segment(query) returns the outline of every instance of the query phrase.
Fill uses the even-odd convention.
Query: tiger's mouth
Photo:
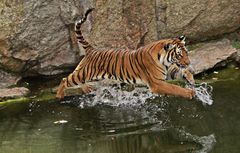
[[[186,68],[188,66],[183,64],[177,63],[176,63],[177,66],[181,68]]]

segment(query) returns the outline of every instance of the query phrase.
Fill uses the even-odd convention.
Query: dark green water
[[[91,97],[76,97],[60,102],[34,102],[26,104],[16,104],[0,107],[0,153],[180,153],[199,152],[222,153],[236,153],[240,152],[240,88],[240,76],[231,80],[225,81],[221,81],[211,84],[214,88],[213,95],[214,103],[210,106],[204,106],[198,101],[179,98],[172,98],[162,97],[148,98],[144,104],[132,105],[125,103],[120,106],[99,103],[82,107],[82,104],[91,103]],[[55,122],[62,120],[67,121],[67,123],[58,124]],[[120,100],[116,97],[112,96],[109,101],[116,100]],[[135,97],[142,98],[138,95],[145,93],[135,93]]]

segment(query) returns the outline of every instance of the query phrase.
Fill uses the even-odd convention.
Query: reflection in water
[[[17,151],[23,153],[59,153],[63,152],[70,153],[163,153],[196,152],[203,153],[211,151],[218,153],[223,149],[237,151],[239,133],[237,129],[240,127],[237,121],[240,114],[238,108],[229,107],[237,104],[236,99],[228,97],[229,93],[223,94],[218,94],[215,92],[232,91],[230,95],[240,98],[238,94],[239,89],[231,90],[227,90],[233,86],[228,82],[229,86],[223,87],[221,83],[214,85],[214,96],[215,103],[211,106],[204,106],[200,103],[196,101],[179,98],[159,97],[147,92],[145,88],[141,88],[128,92],[104,87],[93,95],[87,96],[77,96],[61,102],[49,102],[47,103],[33,102],[29,104],[13,104],[0,110],[0,153],[14,153]],[[233,144],[234,148],[230,148],[223,144]],[[66,121],[63,123],[55,124],[57,121]],[[227,119],[230,115],[231,119]],[[233,134],[231,136],[230,130]]]

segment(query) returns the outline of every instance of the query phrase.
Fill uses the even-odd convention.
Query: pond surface
[[[187,153],[191,152],[204,153],[238,153],[240,149],[240,84],[239,69],[238,76],[231,80],[223,81],[219,81],[211,84],[213,87],[213,105],[209,106],[204,106],[201,102],[194,100],[187,100],[182,98],[164,97],[155,96],[143,89],[140,88],[130,92],[104,87],[96,92],[89,96],[80,96],[68,98],[64,101],[58,101],[22,103],[8,105],[0,107],[0,153]]]

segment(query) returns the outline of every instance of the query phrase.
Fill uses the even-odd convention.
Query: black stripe
[[[109,55],[106,56],[106,55],[108,52],[109,51],[105,51],[102,56],[104,57],[100,59],[103,59],[100,61],[101,65],[100,63],[98,68],[101,70],[103,70],[107,60],[108,57],[109,59]]]
[[[85,81],[86,75],[85,77],[85,72],[86,66],[83,70],[82,74],[82,78],[81,82],[84,83]]]
[[[132,83],[128,80],[130,79],[126,79],[129,84],[130,84]]]
[[[127,70],[126,69],[127,76],[127,80],[132,80]]]
[[[75,31],[77,35],[82,35],[81,31]]]
[[[136,84],[136,80],[133,76],[132,80],[133,78],[133,83]]]
[[[120,51],[117,51],[116,54],[116,61],[115,59],[116,63],[115,61],[112,71],[112,73],[116,80],[117,80],[116,71],[118,61],[118,57],[120,53]]]
[[[77,70],[77,77],[80,82],[82,81],[80,77],[81,68],[78,72]]]
[[[72,79],[71,77],[73,84],[78,85],[78,84],[75,79],[74,76],[74,72],[72,75]]]
[[[92,76],[92,72],[94,74],[96,70],[95,69],[94,67],[93,69],[94,65],[94,61],[98,60],[97,59],[98,52],[93,52],[96,54],[92,55],[92,57],[88,60],[91,60],[90,63],[89,67],[90,65],[89,69],[91,70],[89,77],[89,80],[91,80],[93,75]]]
[[[124,62],[126,51],[123,51],[122,57],[122,61],[120,62],[122,62],[120,66],[120,76],[122,79],[123,81],[124,79],[123,75],[124,76],[125,76],[124,67]]]
[[[135,53],[135,54],[132,54],[133,57],[133,61],[136,68],[138,70],[139,73],[136,74],[138,75],[139,78],[141,79],[141,75],[138,75],[138,74],[141,73],[140,70],[137,64],[138,62],[137,62],[137,57],[138,55],[137,54],[138,52]],[[136,57],[134,61],[134,57]],[[134,55],[135,55],[135,56]]]
[[[97,67],[98,69],[101,62],[102,56],[103,56],[102,52],[99,52],[97,59],[94,64],[95,70],[96,71],[93,76],[94,77],[95,75],[97,80],[98,78],[98,76],[101,71],[100,72],[99,68],[97,72]],[[99,57],[99,55],[100,55],[100,56]]]
[[[77,39],[83,39],[83,36],[77,36]]]
[[[100,52],[100,55],[97,61],[96,60],[96,65],[99,65],[97,66],[98,70],[96,77],[97,80],[98,78],[98,77],[102,71],[101,67],[101,63],[104,61],[101,59],[105,57],[103,56],[107,53]]]
[[[120,67],[120,74],[119,78],[120,76],[120,81],[123,81],[124,83],[123,75]]]
[[[108,74],[108,79],[111,79],[112,75],[113,74]]]
[[[102,79],[105,79],[106,71],[104,71],[104,73],[102,75]]]
[[[66,79],[67,86],[69,87],[70,86],[68,76]]]
[[[135,76],[138,76],[133,67],[133,65],[131,55],[133,54],[130,54],[129,57],[130,65],[133,72]]]
[[[110,67],[110,63],[112,59],[114,56],[113,55],[114,51],[112,51],[109,56],[110,56],[110,59],[108,59],[108,62],[106,70],[109,74],[111,73],[109,69]]]

